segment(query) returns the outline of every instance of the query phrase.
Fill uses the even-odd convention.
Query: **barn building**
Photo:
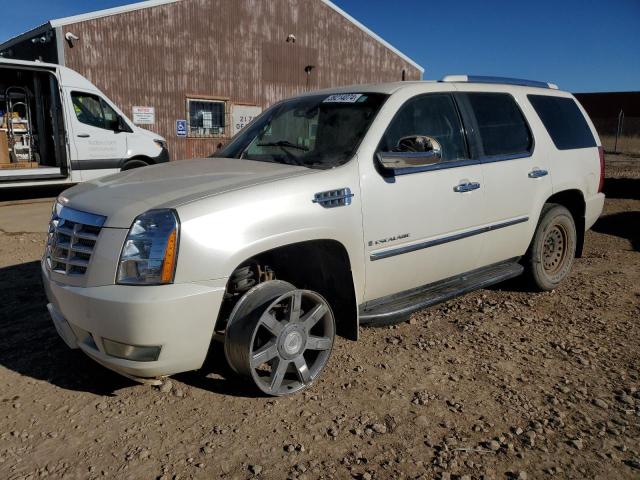
[[[422,79],[423,68],[328,0],[153,0],[51,21],[0,45],[0,55],[4,57],[58,63],[78,71],[105,92],[134,122],[167,137],[172,159],[182,159],[209,155],[263,109],[279,100],[308,90],[352,84]]]

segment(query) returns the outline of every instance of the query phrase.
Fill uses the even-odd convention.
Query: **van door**
[[[365,302],[428,284],[475,269],[479,253],[482,249],[483,236],[475,233],[484,223],[484,187],[480,162],[469,158],[461,121],[451,92],[425,94],[413,97],[401,106],[383,136],[377,152],[407,152],[407,137],[426,136],[437,141],[441,148],[441,160],[431,165],[388,172],[370,168],[371,159],[360,159],[363,219],[366,261],[366,281]]]
[[[72,169],[81,172],[82,181],[95,177],[92,171],[101,170],[100,175],[106,174],[110,170],[117,172],[126,156],[127,150],[127,135],[120,130],[121,120],[117,112],[98,94],[76,90],[68,90],[66,96],[70,106],[72,127],[70,136],[74,139],[76,158],[72,160]]]
[[[486,218],[492,230],[486,233],[481,262],[486,265],[521,256],[526,252],[532,237],[543,202],[551,193],[551,178],[549,174],[548,152],[543,144],[536,145],[527,118],[533,119],[531,115],[525,117],[522,107],[531,108],[511,94],[503,91],[493,91],[473,92],[473,86],[457,85],[457,98],[463,112],[470,134],[473,156],[481,161],[485,186]]]

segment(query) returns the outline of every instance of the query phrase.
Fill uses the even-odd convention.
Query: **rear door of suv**
[[[543,203],[552,193],[552,187],[548,145],[537,143],[533,132],[540,129],[539,122],[524,95],[520,96],[518,88],[507,91],[497,86],[486,85],[479,89],[477,85],[457,84],[457,99],[464,117],[473,158],[480,159],[484,181],[485,210],[484,219],[489,230],[486,234],[481,257],[481,265],[487,265],[523,255],[528,247]]]

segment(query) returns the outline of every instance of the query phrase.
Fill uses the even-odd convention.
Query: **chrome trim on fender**
[[[420,250],[462,239],[481,234],[522,223],[527,222],[530,217],[521,217],[515,219],[479,228],[473,230],[415,244],[403,246],[396,248],[380,252],[375,252],[370,255],[370,260],[374,261]]]
[[[351,200],[354,195],[348,187],[339,189],[316,193],[311,201],[320,205],[325,208],[332,208],[342,206],[347,206],[351,204],[352,200]]]

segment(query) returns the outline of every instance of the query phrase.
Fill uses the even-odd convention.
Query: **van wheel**
[[[526,272],[533,287],[541,291],[549,291],[554,289],[566,278],[570,271],[575,257],[577,238],[575,222],[570,212],[564,206],[550,203],[544,205],[532,242],[526,255],[524,261]]]
[[[253,288],[240,299],[232,311],[225,334],[224,349],[228,363],[238,374],[251,378],[256,386],[265,394],[275,396],[289,395],[308,388],[321,374],[329,359],[335,338],[335,323],[332,311],[326,300],[316,292],[298,289],[286,282],[275,280],[262,283]]]
[[[144,167],[149,165],[149,163],[143,160],[139,159],[135,159],[127,161],[123,166],[122,165],[121,171],[131,170],[132,169]]]

